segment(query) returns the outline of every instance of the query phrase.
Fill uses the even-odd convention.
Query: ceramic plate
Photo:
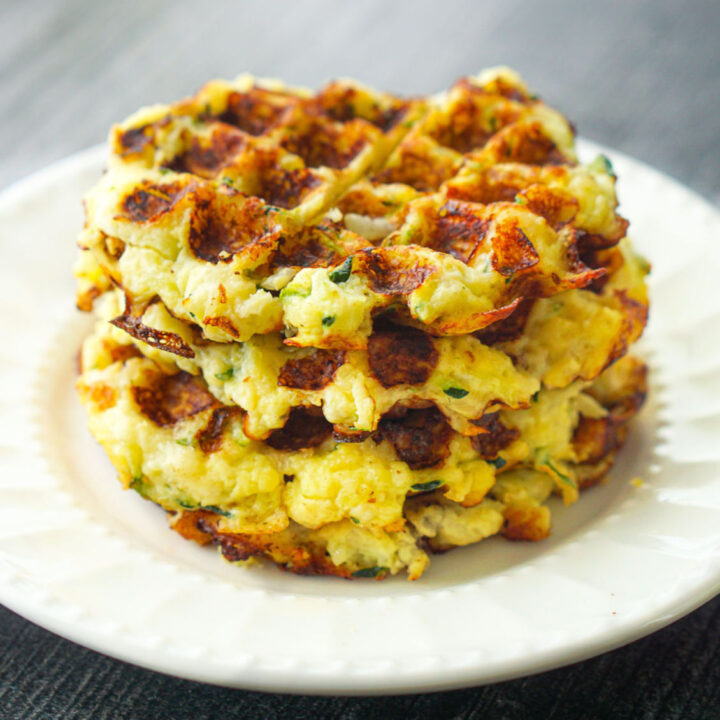
[[[619,176],[619,193],[637,248],[653,262],[651,321],[641,346],[652,368],[650,397],[608,482],[584,493],[579,503],[568,508],[555,503],[553,537],[537,545],[494,539],[438,557],[420,581],[355,582],[294,576],[271,567],[248,570],[230,566],[213,549],[197,547],[169,530],[163,512],[133,493],[122,491],[105,456],[90,437],[73,390],[75,356],[92,320],[74,310],[74,289],[70,269],[75,255],[74,238],[82,223],[80,198],[102,173],[104,150],[94,149],[64,161],[11,188],[0,197],[0,337],[0,601],[32,621],[90,648],[144,667],[187,678],[243,688],[306,693],[384,693],[426,691],[498,681],[584,659],[648,634],[685,614],[720,591],[720,254],[720,212],[675,182],[627,157],[609,151]],[[580,154],[589,160],[599,148],[584,142]]]

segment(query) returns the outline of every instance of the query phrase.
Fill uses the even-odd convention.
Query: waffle
[[[254,337],[244,343],[205,343],[189,327],[169,314],[161,302],[152,302],[137,320],[118,314],[123,306],[119,294],[104,308],[104,317],[132,336],[141,352],[170,368],[174,364],[192,374],[201,374],[215,396],[225,403],[238,405],[245,411],[245,433],[259,440],[283,425],[291,408],[300,404],[319,407],[338,435],[347,436],[375,431],[382,416],[399,404],[430,402],[442,412],[456,431],[471,436],[482,431],[474,421],[499,408],[526,408],[542,384],[550,388],[563,387],[578,379],[592,380],[641,335],[645,320],[645,304],[615,291],[623,284],[623,293],[639,288],[640,277],[623,278],[614,276],[601,293],[578,291],[535,301],[518,338],[487,345],[474,335],[434,337],[414,328],[376,322],[366,350],[343,351],[287,346],[278,332]],[[590,342],[582,330],[588,321],[597,328]],[[633,256],[628,255],[625,272],[633,267]]]
[[[142,110],[111,131],[108,171],[85,198],[86,224],[79,238],[78,306],[97,315],[96,331],[84,342],[79,388],[92,432],[104,447],[124,484],[168,510],[174,530],[200,543],[215,543],[232,562],[263,556],[294,572],[377,578],[405,569],[413,580],[427,568],[429,555],[500,533],[511,539],[540,540],[550,532],[549,495],[574,503],[580,490],[606,475],[645,394],[645,366],[626,354],[647,321],[646,265],[626,238],[628,222],[617,213],[614,170],[603,156],[584,166],[576,160],[572,127],[563,116],[540,101],[511,70],[498,69],[460,80],[446,92],[427,98],[402,99],[349,80],[334,81],[317,93],[247,76],[232,82],[212,81],[189,100]]]
[[[239,407],[220,403],[202,379],[176,369],[172,374],[138,352],[127,337],[120,343],[109,325],[101,321],[97,330],[84,344],[78,390],[88,412],[90,430],[106,450],[123,484],[168,510],[175,530],[200,543],[215,542],[232,562],[264,556],[295,572],[365,577],[406,570],[414,580],[429,564],[428,553],[470,544],[500,532],[510,539],[541,540],[550,532],[550,514],[545,502],[554,490],[572,503],[580,490],[605,475],[625,437],[627,423],[641,406],[645,393],[644,365],[628,355],[590,383],[578,381],[562,389],[540,389],[527,409],[497,411],[483,416],[483,433],[470,437],[454,432],[434,407],[386,416],[374,436],[347,443],[334,437],[330,423],[306,405],[293,408],[285,425],[261,442],[246,436]]]
[[[387,308],[434,334],[467,334],[510,315],[525,296],[546,296],[591,283],[605,271],[585,266],[579,252],[592,238],[609,247],[624,234],[625,223],[615,214],[614,179],[605,167],[579,169],[573,166],[572,133],[563,117],[529,95],[513,74],[501,73],[458,83],[446,96],[424,101],[402,101],[348,82],[334,82],[314,97],[292,88],[251,86],[247,77],[234,84],[210,83],[194,98],[171,107],[160,106],[141,112],[113,131],[109,172],[86,199],[87,228],[79,240],[114,283],[124,289],[133,314],[156,294],[176,317],[199,326],[210,340],[243,341],[256,334],[283,330],[294,345],[354,350],[366,344],[373,314]],[[490,204],[476,193],[479,186],[502,186],[505,195]],[[506,173],[493,183],[481,173],[488,164]],[[452,171],[441,172],[447,153],[453,154]],[[377,248],[378,234],[397,225]],[[324,312],[339,303],[342,315]],[[417,166],[418,145],[423,147],[423,162]],[[523,176],[518,164],[534,163]],[[376,216],[377,205],[393,212]],[[467,130],[480,121],[483,132]]]

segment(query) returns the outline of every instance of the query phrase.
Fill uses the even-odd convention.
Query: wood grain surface
[[[316,87],[332,76],[351,75],[381,88],[408,93],[441,90],[459,76],[490,65],[507,64],[519,70],[533,88],[572,119],[583,136],[612,146],[662,169],[714,201],[720,201],[720,4],[719,0],[503,1],[440,0],[435,2],[400,0],[260,0],[200,2],[160,0],[115,3],[84,0],[0,0],[0,113],[0,188],[72,152],[102,141],[110,125],[144,104],[173,100],[190,93],[210,77],[230,77],[245,71]],[[237,718],[433,718],[552,719],[611,718],[655,719],[720,718],[720,597],[679,622],[629,646],[579,664],[521,680],[448,693],[370,699],[296,697],[227,690],[167,677],[114,661],[59,638],[0,607],[0,720],[55,718],[106,720]]]

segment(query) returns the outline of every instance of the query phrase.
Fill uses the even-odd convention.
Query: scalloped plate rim
[[[41,589],[31,585],[27,593],[22,579],[11,581],[7,558],[0,551],[0,575],[7,575],[9,582],[0,588],[0,600],[11,609],[51,631],[80,644],[124,661],[167,674],[227,686],[270,691],[325,694],[368,694],[425,692],[499,681],[540,672],[585,659],[628,643],[669,624],[690,612],[720,592],[720,562],[708,563],[703,574],[693,578],[693,585],[671,595],[665,600],[666,611],[643,620],[632,619],[611,632],[596,636],[590,641],[580,639],[554,648],[540,661],[518,662],[512,659],[491,669],[483,666],[483,660],[438,672],[438,668],[409,670],[396,675],[374,677],[372,672],[346,672],[339,675],[305,672],[290,676],[281,669],[277,671],[243,669],[243,678],[236,677],[237,667],[221,672],[217,664],[200,669],[195,660],[156,652],[139,646],[117,634],[95,635],[97,628],[72,618],[51,599],[43,598]],[[38,187],[47,186],[72,173],[98,163],[105,146],[99,145],[63,159],[5,189],[0,195],[0,215],[34,193]],[[681,185],[667,175],[625,155],[586,141],[581,143],[581,151],[601,151],[633,165],[642,173],[650,173],[675,190],[681,189],[713,214],[716,220],[720,217],[718,210],[705,199]],[[422,585],[416,589],[422,595]]]

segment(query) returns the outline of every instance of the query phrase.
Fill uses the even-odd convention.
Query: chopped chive
[[[351,521],[355,524],[358,525],[360,524],[360,520],[357,518],[353,516],[349,516]]]
[[[335,321],[335,316],[324,316],[322,319],[322,324],[324,327],[328,327],[332,325]]]
[[[152,500],[149,494],[149,489],[148,485],[144,481],[142,475],[133,477],[129,487],[143,497]]]
[[[234,368],[231,367],[226,370],[220,373],[215,373],[215,378],[223,382],[231,379],[234,375]]]
[[[576,487],[576,483],[566,474],[558,470],[553,464],[551,460],[547,458],[544,464],[551,470],[564,482],[572,487]]]
[[[493,466],[497,469],[501,469],[503,467],[507,464],[506,460],[500,457],[497,457],[493,459],[487,459],[484,461]]]
[[[192,438],[178,438],[174,441],[179,445],[184,446],[192,446],[194,442]]]
[[[328,277],[332,282],[337,284],[339,283],[346,282],[350,276],[352,269],[352,257],[348,257],[343,263],[342,265],[330,272]]]
[[[297,289],[286,287],[281,290],[280,294],[280,298],[283,299],[293,297],[308,297],[310,294],[310,289]]]
[[[553,463],[546,448],[542,447],[535,450],[536,466],[545,467],[549,469],[554,474],[563,482],[571,487],[576,488],[577,486],[573,478],[572,478],[558,469]]]
[[[527,204],[527,200],[528,199],[523,196],[518,194],[519,195],[515,195],[514,200],[515,204],[525,205]]]
[[[463,388],[457,387],[449,387],[442,389],[444,393],[452,398],[459,399],[463,398],[469,394],[469,391]]]
[[[360,569],[352,573],[352,577],[363,578],[374,578],[382,573],[386,573],[388,571],[388,567],[376,566],[375,567],[365,568]]]
[[[233,514],[228,511],[222,509],[217,506],[213,505],[205,505],[200,508],[205,509],[217,514],[221,515],[225,517],[229,517]]]
[[[206,510],[226,517],[230,517],[231,513],[215,505],[203,505],[191,500],[177,500],[178,505],[184,509],[193,510]]]
[[[605,170],[608,174],[614,178],[617,178],[611,160],[602,154],[598,156],[603,165]]]
[[[433,480],[423,483],[419,483],[411,485],[411,490],[419,492],[427,492],[435,489],[443,485],[443,480]]]

